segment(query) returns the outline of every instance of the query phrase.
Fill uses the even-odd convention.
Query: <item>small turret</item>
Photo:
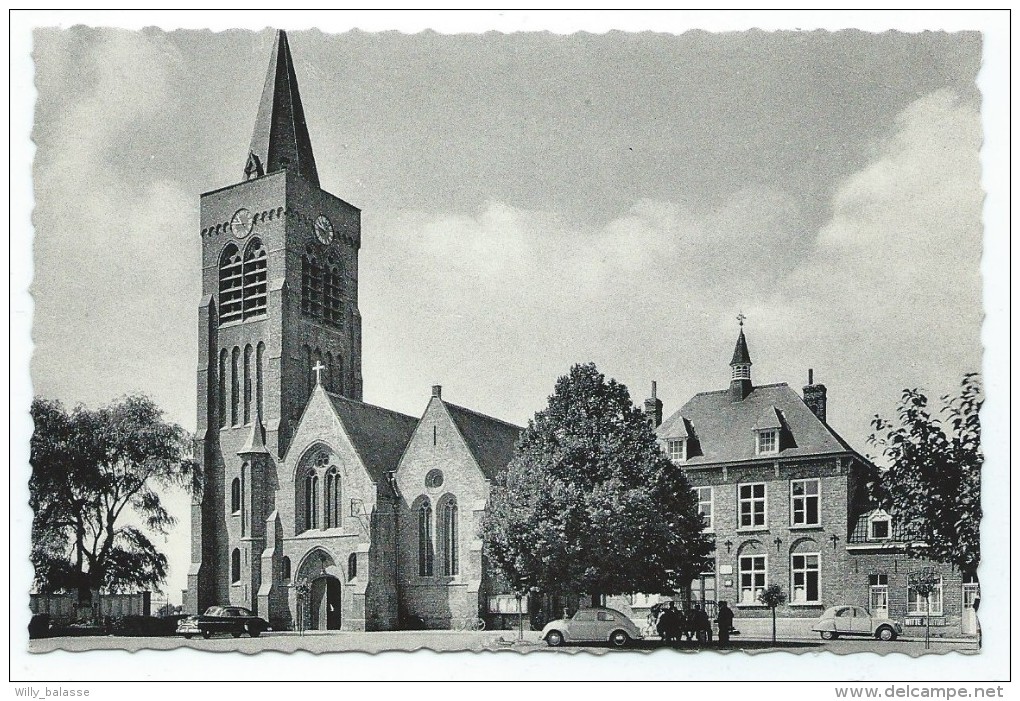
[[[743,329],[743,323],[746,318],[741,312],[737,318],[740,326],[740,330],[730,365],[731,370],[730,396],[732,401],[742,401],[753,389],[750,371],[752,365]]]

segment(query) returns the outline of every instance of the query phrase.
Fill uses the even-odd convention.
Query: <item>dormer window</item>
[[[869,540],[888,540],[891,536],[891,517],[883,512],[879,511],[870,519],[868,535]]]
[[[669,458],[674,462],[684,462],[687,458],[687,438],[681,438],[677,439],[667,439],[667,450]]]
[[[760,455],[775,454],[779,452],[779,433],[778,429],[764,429],[758,431],[756,435],[756,453]]]

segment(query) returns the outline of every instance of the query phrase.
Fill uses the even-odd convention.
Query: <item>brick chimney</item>
[[[438,398],[442,398],[442,386],[437,384],[432,386],[432,397]]]
[[[662,424],[663,404],[657,397],[657,382],[652,381],[651,397],[645,400],[644,405],[644,412],[650,423],[653,429],[658,428]]]
[[[803,387],[803,394],[804,402],[820,421],[826,422],[826,406],[827,402],[826,395],[827,391],[825,385],[821,384],[814,384],[813,379],[813,369],[809,369],[808,384]]]

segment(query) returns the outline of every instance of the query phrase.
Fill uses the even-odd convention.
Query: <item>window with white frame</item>
[[[792,554],[791,559],[791,568],[793,603],[819,603],[820,561],[819,553],[805,553],[803,554]]]
[[[757,432],[757,441],[756,450],[757,454],[774,454],[779,452],[779,433],[777,429],[765,429]]]
[[[740,591],[740,603],[753,605],[759,603],[758,598],[766,586],[767,570],[767,555],[752,555],[750,556],[743,556],[739,558]]]
[[[869,539],[874,540],[888,540],[891,536],[891,518],[886,515],[879,515],[871,519],[869,526]]]
[[[764,483],[738,485],[739,509],[739,528],[757,528],[766,526],[766,487]]]
[[[939,577],[937,585],[927,599],[921,595],[911,587],[908,587],[908,615],[923,615],[939,616],[943,615],[943,582],[942,577]]]
[[[698,503],[698,511],[703,520],[705,530],[709,531],[713,530],[713,514],[714,508],[713,488],[710,486],[694,487]]]
[[[667,439],[667,448],[669,459],[675,462],[682,462],[686,460],[686,439]]]
[[[791,480],[791,525],[798,526],[812,526],[819,525],[819,510],[820,482],[818,478],[812,479]]]

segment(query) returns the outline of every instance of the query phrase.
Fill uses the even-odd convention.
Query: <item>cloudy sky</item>
[[[903,387],[923,387],[936,396],[954,390],[964,372],[981,370],[981,238],[979,34],[826,32],[551,35],[330,34],[289,32],[322,187],[364,210],[360,291],[366,401],[418,416],[434,383],[454,402],[521,424],[543,406],[556,378],[577,362],[592,361],[643,400],[653,379],[669,414],[695,392],[726,387],[738,312],[744,312],[755,382],[804,384],[809,366],[829,390],[829,423],[864,453],[872,414],[891,414]],[[34,394],[95,406],[128,392],[148,392],[183,426],[195,428],[200,193],[240,181],[271,47],[273,32],[124,31],[77,28],[34,32],[36,107],[32,382]],[[183,587],[188,545],[173,539],[171,591]]]

